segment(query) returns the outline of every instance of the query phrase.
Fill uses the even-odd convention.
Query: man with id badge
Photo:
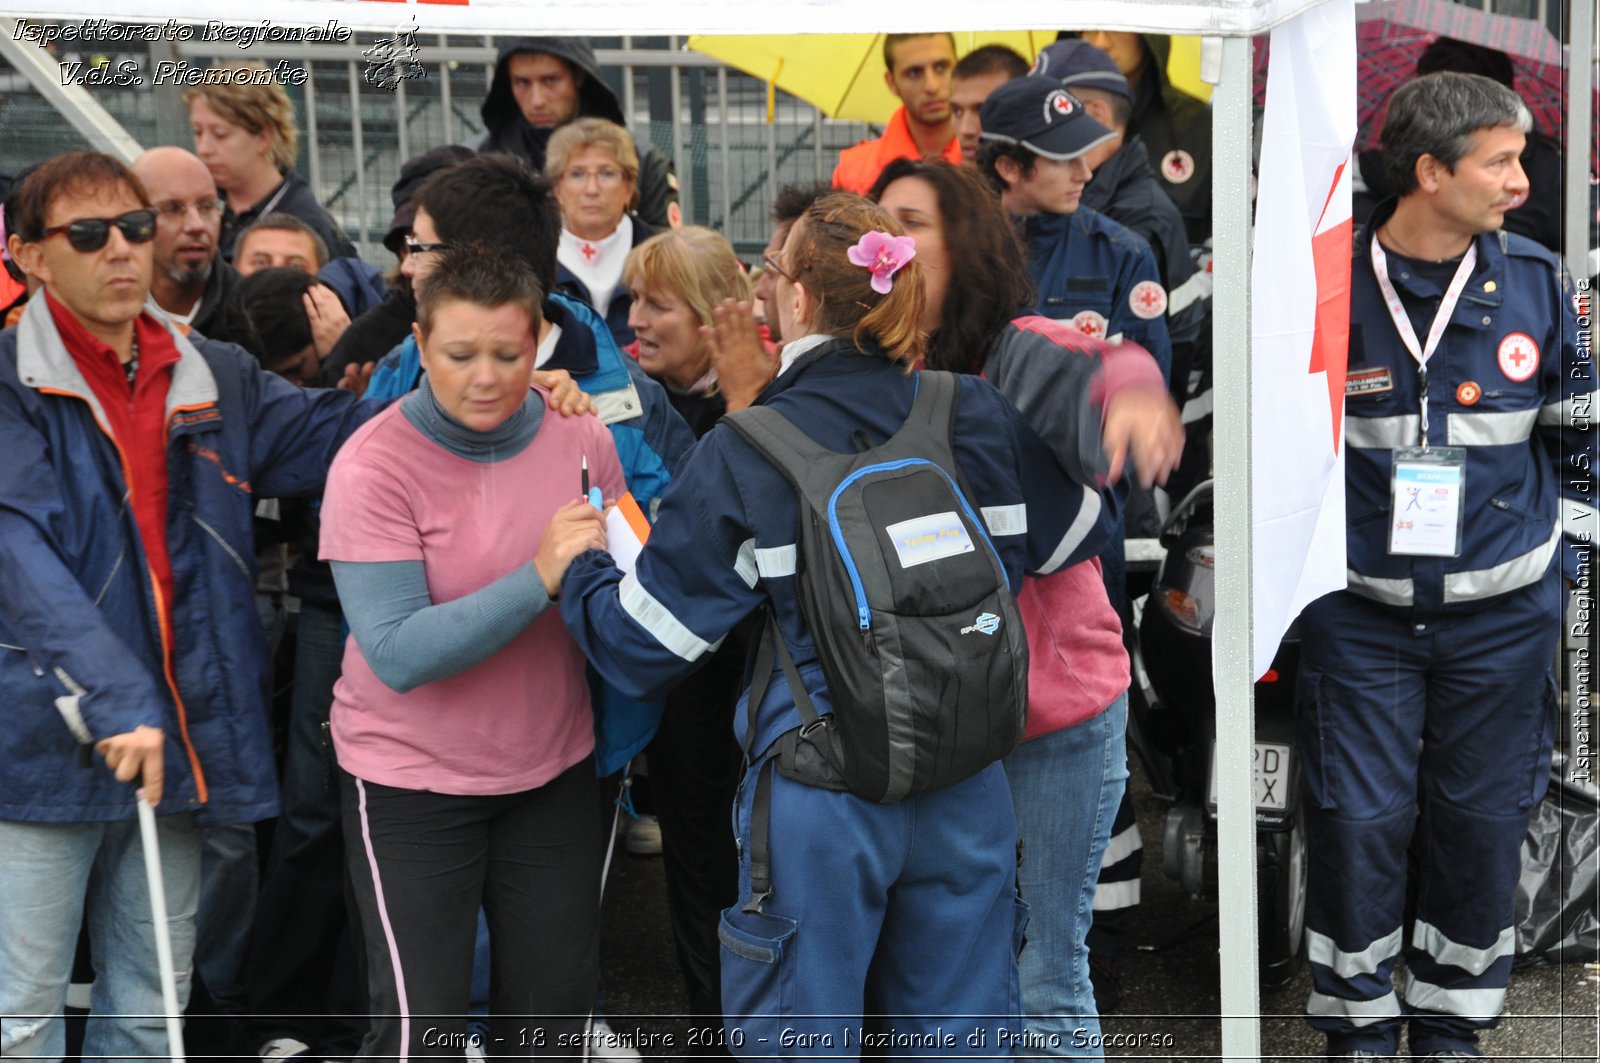
[[[1326,1035],[1330,1058],[1387,1058],[1397,1055],[1405,1025],[1413,1058],[1476,1058],[1479,1032],[1499,1022],[1514,949],[1513,906],[1522,838],[1548,778],[1556,698],[1551,669],[1560,629],[1563,584],[1591,562],[1595,525],[1593,399],[1596,385],[1587,349],[1579,346],[1571,285],[1554,256],[1531,241],[1500,231],[1505,212],[1529,186],[1518,161],[1531,119],[1516,93],[1480,75],[1441,73],[1412,80],[1391,97],[1382,137],[1385,167],[1400,198],[1379,206],[1354,241],[1345,421],[1348,587],[1313,602],[1303,614],[1298,738],[1310,859],[1306,925],[1313,980],[1307,1020]],[[1391,979],[1402,954],[1406,972],[1397,987]]]

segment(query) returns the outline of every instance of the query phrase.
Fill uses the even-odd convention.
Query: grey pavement
[[[1102,1020],[1109,1058],[1164,1060],[1221,1059],[1216,903],[1187,898],[1181,886],[1162,875],[1159,848],[1165,807],[1151,797],[1135,765],[1135,795],[1145,847],[1143,903],[1134,939],[1141,948],[1122,966],[1122,1008]],[[614,1030],[639,1039],[652,1059],[706,1054],[689,1045],[695,1025],[674,1017],[686,1007],[668,929],[660,858],[631,857],[619,850],[606,905],[602,948],[606,1005]],[[1519,968],[1512,976],[1503,1024],[1483,1038],[1482,1049],[1490,1059],[1537,1061],[1600,1061],[1600,971],[1568,965]],[[1291,986],[1260,999],[1263,1054],[1272,1061],[1321,1058],[1321,1039],[1299,1016],[1311,984],[1304,966]]]

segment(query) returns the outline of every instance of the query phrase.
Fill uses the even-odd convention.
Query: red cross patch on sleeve
[[[1137,317],[1148,320],[1162,316],[1166,311],[1168,303],[1166,291],[1156,281],[1146,280],[1138,283],[1131,290],[1129,296],[1129,307]]]

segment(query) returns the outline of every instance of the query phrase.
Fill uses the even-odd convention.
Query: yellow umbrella
[[[768,83],[770,121],[772,96],[776,88],[809,103],[831,118],[884,125],[899,104],[884,82],[885,69],[882,58],[883,34],[797,34],[793,35],[699,35],[688,37],[687,48],[710,56]],[[988,44],[1005,44],[1031,62],[1045,46],[1055,41],[1057,30],[955,32],[958,57]],[[1174,37],[1168,76],[1177,87],[1200,98],[1209,100],[1209,87],[1199,80],[1199,38]]]

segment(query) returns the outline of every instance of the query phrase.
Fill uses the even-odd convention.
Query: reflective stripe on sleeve
[[[759,578],[770,578],[795,575],[797,551],[795,544],[763,549],[755,547],[754,538],[741,543],[735,562],[735,570],[748,587],[754,589]]]
[[[749,588],[755,589],[758,577],[758,571],[755,558],[755,548],[753,539],[743,541],[738,550],[735,559],[735,571]]]
[[[796,575],[797,549],[795,543],[782,546],[755,550],[754,554],[758,572],[763,579]]]
[[[1046,563],[1037,570],[1038,574],[1046,575],[1058,570],[1085,539],[1099,518],[1102,506],[1098,492],[1083,486],[1084,499],[1076,517]]]
[[[1600,390],[1567,397],[1559,402],[1548,404],[1540,408],[1536,422],[1541,426],[1570,427],[1587,427],[1593,423],[1597,398],[1600,398]]]
[[[1214,275],[1202,270],[1191,275],[1189,279],[1170,292],[1168,298],[1168,317],[1175,317],[1197,301],[1212,296],[1214,288]]]
[[[1027,530],[1027,508],[1025,504],[983,507],[981,513],[991,535],[996,536],[1023,535]]]
[[[697,636],[674,616],[639,583],[635,572],[629,572],[619,584],[619,602],[624,611],[664,647],[686,661],[694,661],[711,649],[713,645]]]

